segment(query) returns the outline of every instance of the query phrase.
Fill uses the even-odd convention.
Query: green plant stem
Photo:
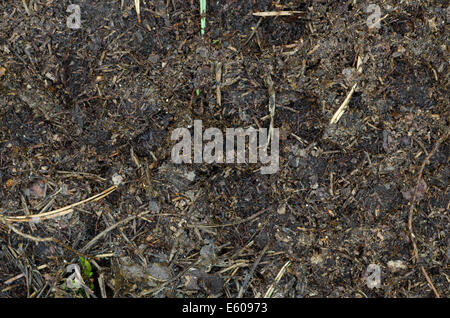
[[[201,25],[201,35],[204,35],[206,26],[206,0],[200,0],[200,7]]]

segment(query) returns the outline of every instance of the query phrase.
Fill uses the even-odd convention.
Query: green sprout
[[[201,35],[204,35],[206,26],[206,0],[200,0],[200,7],[201,25]]]
[[[89,281],[89,287],[92,291],[94,289],[94,285],[91,279],[93,275],[92,267],[88,260],[80,256],[79,257],[82,269],[82,274],[84,279],[86,279],[86,281]]]

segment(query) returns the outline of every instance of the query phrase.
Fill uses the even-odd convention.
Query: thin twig
[[[296,113],[300,113],[301,112],[297,110],[287,106],[278,105],[277,107],[280,108],[289,110]]]
[[[268,209],[264,209],[256,213],[245,219],[238,221],[230,223],[224,224],[213,225],[195,224],[188,224],[185,226],[190,227],[201,227],[210,228],[225,227],[237,225],[250,221],[256,218],[262,214],[268,211],[270,209],[266,208]]]
[[[275,285],[278,284],[281,279],[289,266],[290,266],[291,262],[292,261],[287,261],[280,270],[275,279],[275,282],[272,284],[271,285],[264,296],[264,298],[271,298],[272,295],[275,288]]]
[[[266,148],[267,148],[270,142],[274,127],[274,121],[276,106],[276,95],[274,87],[274,84],[271,75],[272,70],[273,69],[269,68],[269,71],[266,77],[266,84],[268,88],[269,98],[269,104],[270,120],[270,124],[269,128],[268,137]]]
[[[244,281],[239,291],[237,298],[242,298],[242,297],[246,290],[248,284],[253,276],[254,272],[256,269],[262,258],[266,252],[270,244],[270,240],[266,245],[261,253],[253,265],[250,271],[246,276]]]
[[[30,16],[30,12],[26,2],[26,0],[22,0],[22,3],[26,12],[28,16]]]
[[[78,256],[89,259],[95,259],[95,257],[87,255],[83,253],[76,250],[55,238],[53,237],[39,237],[30,235],[22,232],[9,223],[5,223],[7,227],[13,231],[15,233],[27,239],[37,242],[52,242],[68,250]]]
[[[417,190],[419,186],[422,179],[423,170],[430,159],[436,151],[441,143],[448,138],[449,132],[447,131],[435,144],[432,150],[428,154],[422,163],[419,172],[416,185],[413,196],[409,211],[408,226],[410,234],[410,238],[413,246],[413,251],[417,264],[419,264],[422,271],[430,287],[434,293],[437,298],[440,298],[440,295],[433,283],[427,272],[422,264],[420,264],[420,257],[418,252],[418,248],[416,243],[415,236],[413,229],[413,219]]]
[[[130,221],[136,218],[149,213],[151,211],[146,211],[136,215],[130,216],[122,220],[107,228],[100,233],[96,236],[84,246],[80,251],[85,252],[91,247],[102,237],[117,227]]]
[[[11,284],[13,282],[25,276],[25,274],[23,273],[21,273],[5,281],[4,282],[5,285]],[[41,270],[46,268],[49,267],[47,264],[45,264],[37,267],[37,270]]]
[[[245,47],[253,37],[255,34],[263,18],[264,17],[260,17],[256,24],[253,28],[252,32],[251,33],[247,39],[244,44]]]
[[[222,62],[218,62],[216,65],[215,73],[216,85],[216,94],[217,104],[222,107],[221,87],[222,71]]]
[[[283,16],[288,16],[298,14],[305,14],[305,12],[303,11],[267,11],[265,12],[254,12],[253,15],[256,16],[264,17]]]
[[[334,115],[330,121],[330,125],[333,124],[337,123],[345,111],[354,92],[357,86],[357,84],[355,83],[345,99]]]

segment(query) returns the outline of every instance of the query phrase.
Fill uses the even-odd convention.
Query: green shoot
[[[94,285],[91,279],[93,275],[92,267],[88,260],[80,256],[79,257],[82,269],[82,275],[85,280],[86,278],[86,281],[89,281],[89,287],[92,291],[94,289]]]
[[[206,26],[206,0],[200,0],[200,7],[201,25],[201,35],[204,35]]]

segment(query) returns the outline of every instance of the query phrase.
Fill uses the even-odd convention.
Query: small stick
[[[211,225],[195,224],[188,224],[185,226],[190,227],[203,227],[208,228],[225,227],[237,225],[250,221],[256,218],[262,214],[268,211],[269,210],[268,208],[262,210],[243,220],[231,223],[215,225]]]
[[[264,298],[271,298],[272,295],[274,290],[274,286],[279,283],[279,282],[286,271],[288,266],[290,266],[291,262],[289,261],[285,263],[277,275],[275,279],[275,282],[272,284],[271,285],[264,296]]]
[[[28,206],[26,202],[25,197],[21,194],[20,194],[22,206],[24,210],[26,215],[31,215],[30,210],[29,212]],[[32,232],[36,231],[36,226],[32,223],[30,223],[30,227]]]
[[[306,142],[298,136],[293,133],[291,133],[292,136],[301,143],[306,145],[308,143]]]
[[[417,193],[424,169],[426,164],[436,151],[441,143],[448,138],[450,132],[446,131],[448,132],[442,136],[435,144],[433,148],[426,157],[422,163],[418,176],[417,181],[416,187],[415,187],[411,205],[409,210],[408,227],[410,233],[410,237],[413,247],[413,252],[417,263],[420,264],[420,259],[413,229],[413,217],[416,198]],[[419,265],[423,274],[434,294],[437,299],[441,297],[439,293],[435,287],[432,281],[427,272],[422,264]]]
[[[279,105],[278,108],[286,109],[296,113],[300,113],[299,111],[290,107],[286,106]]]
[[[264,17],[260,17],[255,26],[254,26],[252,31],[250,35],[247,39],[244,44],[244,46],[246,46],[255,34],[263,18]]]
[[[26,2],[26,0],[22,0],[23,5],[26,12],[29,17],[30,13],[30,12]]]
[[[247,274],[245,279],[239,291],[237,298],[242,298],[243,294],[244,294],[248,284],[255,271],[263,256],[266,252],[270,244],[270,240],[266,245],[261,253],[253,265],[249,273]]]
[[[216,94],[217,104],[220,106],[222,106],[221,89],[222,70],[222,62],[218,62],[216,65],[215,80],[216,78]]]
[[[269,102],[270,122],[267,144],[266,146],[267,148],[270,142],[274,127],[274,121],[276,106],[276,95],[274,87],[272,78],[270,74],[271,68],[266,78],[266,84],[268,88],[269,98]]]
[[[25,276],[24,272],[9,279],[4,282],[5,285],[11,284],[13,282]],[[48,266],[49,265],[45,264],[37,267],[38,270],[41,270],[47,268]]]
[[[351,90],[343,102],[334,115],[331,120],[330,123],[331,124],[337,123],[345,111],[354,92],[357,86],[357,84],[355,83],[352,88]]]
[[[141,23],[140,10],[140,0],[136,0],[134,1],[135,3],[135,7],[138,19],[138,23]]]
[[[96,241],[97,241],[102,237],[117,227],[130,221],[136,218],[149,213],[151,211],[146,211],[136,215],[130,216],[122,220],[107,228],[100,233],[96,236],[84,246],[81,250],[82,252],[86,252],[88,249],[94,245]]]
[[[300,11],[267,11],[265,12],[254,12],[253,15],[256,16],[264,17],[283,16],[288,16],[296,14],[303,14],[306,12]]]
[[[27,239],[37,242],[52,242],[70,251],[78,256],[89,259],[94,259],[96,258],[77,251],[64,243],[53,237],[36,237],[22,232],[7,222],[6,224],[12,231],[21,236]]]
[[[101,272],[98,278],[98,281],[101,294],[101,298],[107,298],[106,289],[105,287],[104,274],[102,273]]]
[[[104,191],[89,198],[56,210],[51,211],[37,214],[33,215],[17,216],[5,216],[0,213],[0,221],[13,223],[16,222],[34,222],[66,215],[67,214],[73,212],[73,208],[80,205],[88,202],[92,202],[97,201],[105,197],[117,189],[117,186],[112,186]]]

